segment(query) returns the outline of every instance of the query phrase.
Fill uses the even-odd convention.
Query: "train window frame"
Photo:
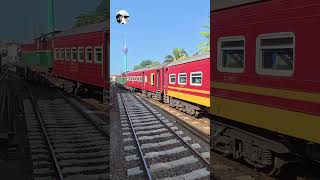
[[[93,63],[93,58],[94,60],[93,55],[94,57],[93,47],[91,46],[87,46],[85,49],[85,62],[87,63],[91,63],[89,64]],[[88,59],[89,56],[88,55],[89,51],[88,53],[89,49],[91,52],[91,60]]]
[[[65,48],[65,59],[66,61],[70,61],[71,59],[71,49],[69,48]],[[69,54],[69,58],[68,59],[67,54]]]
[[[71,50],[71,61],[76,62],[78,58],[78,51],[76,47],[72,47]],[[76,54],[76,58],[74,58],[74,54]]]
[[[97,64],[102,64],[103,60],[103,46],[95,46],[94,49],[94,56],[93,60],[94,58],[94,63]],[[96,52],[98,48],[99,49],[101,50],[100,54],[101,52],[101,61],[99,61],[96,59],[97,57],[96,53],[98,52]]]
[[[176,74],[169,74],[169,84],[176,84]],[[171,81],[171,79],[172,77],[170,76],[174,76],[174,82]]]
[[[229,36],[221,37],[218,39],[217,57],[217,70],[220,72],[240,73],[243,73],[245,69],[246,65],[246,40],[245,36],[241,35],[237,36]],[[227,41],[243,41],[243,62],[243,67],[241,68],[237,68],[223,67],[222,64],[222,57],[221,50],[226,50],[239,49],[239,47],[233,48],[221,48],[222,42],[226,42]]]
[[[59,48],[55,48],[54,51],[55,58],[54,56],[55,60],[60,60],[60,49]]]
[[[203,79],[203,75],[202,71],[198,71],[196,72],[191,72],[190,75],[190,85],[195,86],[202,86]],[[194,74],[201,74],[201,83],[200,84],[198,83],[194,83],[192,82],[192,78]]]
[[[295,34],[292,32],[276,32],[278,33],[273,33],[259,34],[256,39],[256,73],[259,75],[275,76],[284,77],[289,77],[293,75],[295,71]],[[265,49],[276,49],[280,47],[280,49],[287,48],[292,48],[293,57],[292,64],[292,70],[288,70],[270,69],[266,69],[262,67],[262,60],[263,62],[261,50],[264,48]],[[261,40],[264,39],[276,39],[279,38],[292,38],[292,45],[287,45],[271,46],[261,46]]]
[[[59,50],[60,54],[59,52],[60,58],[60,60],[63,61],[65,60],[65,49],[64,48],[60,48]]]
[[[187,73],[179,73],[178,76],[178,84],[181,85],[186,85],[188,81],[187,80],[188,78]],[[186,82],[185,83],[181,83],[180,81],[180,77],[181,75],[185,75],[186,77]]]
[[[78,47],[77,51],[78,53],[77,58],[78,56],[78,62],[84,62],[85,57],[84,48],[85,47]],[[80,54],[82,51],[82,59],[80,58]]]
[[[145,74],[144,78],[145,76],[145,80],[144,83],[145,83],[149,82],[147,80],[147,76]]]

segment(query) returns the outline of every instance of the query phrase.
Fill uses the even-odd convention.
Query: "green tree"
[[[172,54],[166,56],[165,59],[164,63],[169,63],[173,61],[180,60],[185,58],[189,56],[188,55],[186,51],[184,49],[180,48],[175,48],[174,50],[173,48]]]
[[[105,0],[101,0],[101,1],[95,11],[88,12],[81,14],[75,18],[74,27],[78,27],[90,24],[93,24],[106,21],[109,19],[110,5],[110,1]]]
[[[161,64],[159,61],[145,60],[143,61],[138,65],[134,66],[134,68],[132,69],[136,70],[144,68],[148,68],[156,66]]]
[[[206,26],[202,26],[208,30],[209,31],[206,31],[200,32],[200,35],[204,37],[205,41],[204,41],[197,45],[197,52],[194,54],[199,54],[207,52],[210,52],[210,26],[208,25],[204,25]]]

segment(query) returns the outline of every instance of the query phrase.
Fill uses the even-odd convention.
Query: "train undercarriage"
[[[177,99],[161,93],[160,91],[154,92],[153,92],[142,90],[142,95],[145,97],[151,98],[165,103],[170,105],[170,107],[175,108],[189,115],[196,117],[198,117],[203,111],[202,107],[200,107],[198,106],[182,100]]]
[[[255,128],[233,122],[230,123],[230,120],[222,119],[218,117],[213,117],[211,123],[211,150],[216,151],[225,156],[229,156],[230,158],[246,162],[248,164],[258,170],[268,175],[279,175],[283,166],[287,164],[301,162],[307,159],[312,161],[318,157],[319,159],[320,146],[310,146],[310,143],[297,140],[290,137],[265,130]]]
[[[97,99],[98,99],[103,103],[107,104],[110,100],[109,95],[110,92],[108,88],[103,88],[70,80],[56,76],[52,76],[50,72],[51,71],[41,71],[33,70],[29,68],[21,67],[17,67],[17,69],[21,75],[25,77],[25,79],[34,84],[39,86],[52,87],[57,87],[61,89],[67,93],[67,94],[71,94],[76,96],[80,94],[85,96],[88,95],[92,96]]]

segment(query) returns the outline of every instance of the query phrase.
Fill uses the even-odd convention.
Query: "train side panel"
[[[155,92],[160,91],[158,92],[162,93],[163,87],[163,69],[161,68],[158,68],[154,69],[147,69],[143,71],[145,77],[144,82],[143,90],[155,93]]]
[[[134,72],[129,72],[127,73],[127,77],[126,86],[140,90],[142,90],[142,71],[132,71]]]
[[[210,105],[210,58],[200,60],[177,65],[171,66],[165,68],[165,79],[167,87],[166,90],[166,95],[179,99],[204,106],[209,107]],[[200,74],[202,75],[201,83],[197,84],[191,84],[191,72],[195,75]],[[180,83],[179,81],[179,76],[186,77],[186,83]],[[170,82],[170,77],[175,77],[175,81]]]
[[[320,4],[316,1],[312,0],[304,1],[294,0],[292,1],[267,1],[236,8],[232,8],[214,13],[213,20],[215,27],[212,33],[215,34],[212,43],[214,51],[213,57],[217,59],[219,38],[231,36],[241,36],[245,38],[245,67],[243,73],[228,73],[218,71],[216,61],[212,62],[211,86],[212,96],[211,113],[220,116],[240,122],[314,142],[320,143],[320,138],[319,134],[320,128],[320,75],[318,69],[320,63],[314,56],[318,49],[315,43],[320,41],[320,37],[318,33],[320,30]],[[281,76],[269,74],[258,74],[256,67],[256,55],[258,44],[257,38],[262,35],[280,35],[286,33],[292,36],[292,41],[294,61],[292,73],[288,75]]]
[[[103,60],[100,62],[95,62],[95,47],[104,47],[104,41],[105,36],[103,32],[92,32],[90,33],[82,34],[66,36],[62,37],[57,37],[55,40],[55,49],[59,50],[61,49],[65,50],[66,48],[70,48],[70,60],[65,60],[67,59],[55,56],[54,67],[54,74],[61,77],[71,80],[100,87],[107,87],[106,81],[105,72],[103,72],[103,65],[106,63],[102,62],[107,58],[103,56]],[[77,59],[78,60],[72,60],[72,48],[78,48],[80,47],[84,49],[82,49],[83,55],[83,59],[81,62]],[[92,59],[88,61],[86,54],[86,48],[92,48]],[[106,55],[107,53],[104,51],[108,48],[102,48],[103,50],[102,54]],[[66,55],[66,50],[63,54]]]

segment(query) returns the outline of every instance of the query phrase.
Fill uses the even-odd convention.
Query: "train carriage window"
[[[86,63],[92,63],[93,59],[93,51],[92,47],[86,47],[86,53],[85,51],[86,55],[85,59]]]
[[[223,72],[227,72],[240,73],[244,71],[245,61],[245,40],[243,36],[234,36],[230,37],[223,37],[219,38],[218,43],[218,54],[217,67],[219,71]]]
[[[79,62],[83,62],[84,60],[84,48],[83,47],[79,47],[78,50],[78,60]]]
[[[64,48],[60,48],[60,60],[64,60],[65,58],[65,49]]]
[[[174,74],[170,74],[169,77],[169,84],[175,84],[176,82],[176,75]]]
[[[60,59],[59,50],[58,48],[55,48],[54,53],[55,51],[55,60],[56,60]]]
[[[94,62],[100,64],[102,63],[103,54],[102,47],[95,47],[94,50]]]
[[[282,33],[263,34],[258,36],[257,39],[256,63],[256,72],[261,75],[282,76],[291,76],[294,71],[294,62],[295,56],[294,58],[295,37],[294,33],[286,32]]]
[[[71,57],[72,61],[77,61],[77,52],[78,54],[77,49],[78,48],[74,47],[71,49],[72,59]]]
[[[190,85],[197,86],[201,86],[202,84],[202,72],[193,72],[191,73],[190,74]]]
[[[187,74],[185,73],[179,73],[178,76],[178,84],[185,85],[187,82]]]
[[[65,56],[66,61],[70,61],[71,54],[70,49],[71,48],[66,48],[65,53],[66,51]]]

